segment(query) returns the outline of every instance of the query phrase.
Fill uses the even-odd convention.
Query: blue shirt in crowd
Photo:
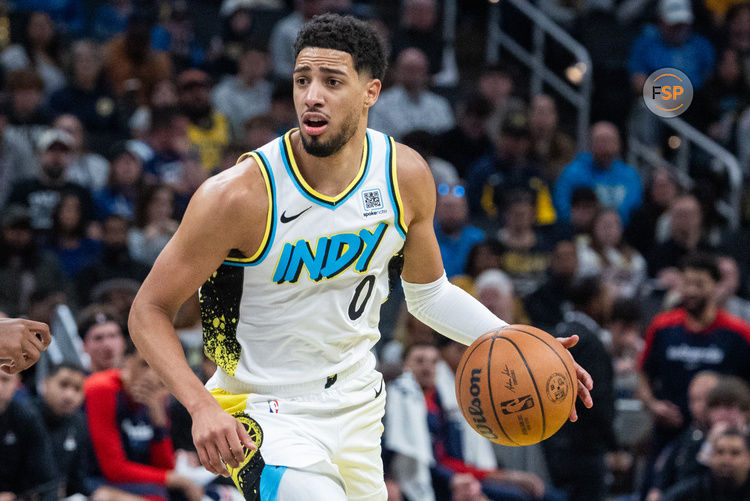
[[[652,25],[647,25],[642,32],[633,42],[628,62],[628,70],[630,74],[641,73],[648,75],[660,68],[669,67],[679,69],[687,75],[691,82],[694,89],[699,89],[711,75],[715,64],[715,58],[714,49],[710,41],[701,35],[691,34],[686,42],[680,46],[670,45],[665,42],[656,26]]]
[[[435,225],[435,230],[446,274],[448,278],[465,273],[466,263],[469,251],[477,243],[484,241],[485,235],[484,231],[470,225],[466,225],[461,231],[460,235],[456,237],[450,237],[444,234],[440,229],[438,225]]]
[[[632,210],[641,205],[643,192],[641,178],[636,170],[621,160],[614,160],[608,169],[602,168],[596,165],[590,153],[581,153],[567,166],[562,171],[556,183],[554,191],[554,204],[559,219],[563,221],[569,221],[571,195],[576,188],[584,187],[593,188],[603,206],[616,208],[624,225],[627,225]]]

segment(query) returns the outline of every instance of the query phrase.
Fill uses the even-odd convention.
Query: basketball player
[[[9,374],[16,374],[32,366],[39,358],[42,351],[46,350],[51,341],[49,328],[45,323],[19,318],[0,318],[0,369]]]
[[[300,127],[242,157],[236,166],[206,181],[193,196],[180,227],[160,255],[133,303],[129,329],[137,347],[192,416],[194,441],[202,464],[213,473],[231,475],[247,500],[386,500],[380,450],[385,391],[371,349],[378,339],[379,310],[388,293],[388,264],[403,249],[402,281],[408,307],[417,318],[451,338],[467,345],[485,331],[506,325],[473,298],[447,282],[433,228],[436,190],[427,164],[418,154],[379,132],[367,129],[367,113],[377,100],[386,63],[384,46],[370,25],[349,17],[323,14],[302,27],[295,44],[294,101]],[[219,365],[205,388],[187,364],[171,321],[181,304],[200,287],[205,352]],[[579,367],[579,393],[586,406],[590,406],[591,377]],[[568,348],[577,341],[573,337],[564,343]]]

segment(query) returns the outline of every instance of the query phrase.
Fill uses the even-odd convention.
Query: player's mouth
[[[313,136],[322,134],[326,128],[328,124],[328,120],[321,114],[317,113],[306,113],[303,117],[302,123],[305,131],[307,134]]]

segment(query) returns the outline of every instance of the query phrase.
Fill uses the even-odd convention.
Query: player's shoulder
[[[221,210],[221,212],[236,213],[267,206],[267,193],[266,180],[261,171],[261,167],[253,157],[248,155],[237,164],[207,179],[195,193],[194,198],[212,210]]]

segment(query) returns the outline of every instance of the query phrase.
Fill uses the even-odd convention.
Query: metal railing
[[[627,162],[637,168],[642,168],[644,161],[650,168],[661,167],[672,167],[685,187],[690,188],[693,182],[689,175],[691,149],[695,147],[701,149],[711,157],[711,169],[715,172],[726,172],[730,190],[726,197],[717,201],[717,210],[725,217],[731,229],[737,229],[739,225],[739,218],[742,193],[742,181],[743,177],[740,163],[735,156],[713,140],[679,117],[669,118],[658,117],[654,115],[653,120],[659,120],[661,125],[674,131],[674,137],[679,141],[675,144],[677,152],[674,162],[667,162],[657,151],[652,144],[642,141],[639,137],[637,127],[629,127]]]
[[[501,29],[501,2],[493,1],[490,5],[488,31],[487,62],[494,63],[500,59],[500,48],[505,49],[531,70],[531,91],[533,95],[543,92],[543,83],[548,85],[575,107],[577,111],[576,132],[579,149],[585,146],[589,127],[592,84],[592,65],[590,56],[586,48],[578,42],[544,13],[526,0],[502,0],[503,8],[513,7],[533,23],[533,53],[528,50]],[[570,68],[580,78],[580,82],[575,86],[557,75],[545,65],[545,42],[548,35],[574,56],[577,62]]]

